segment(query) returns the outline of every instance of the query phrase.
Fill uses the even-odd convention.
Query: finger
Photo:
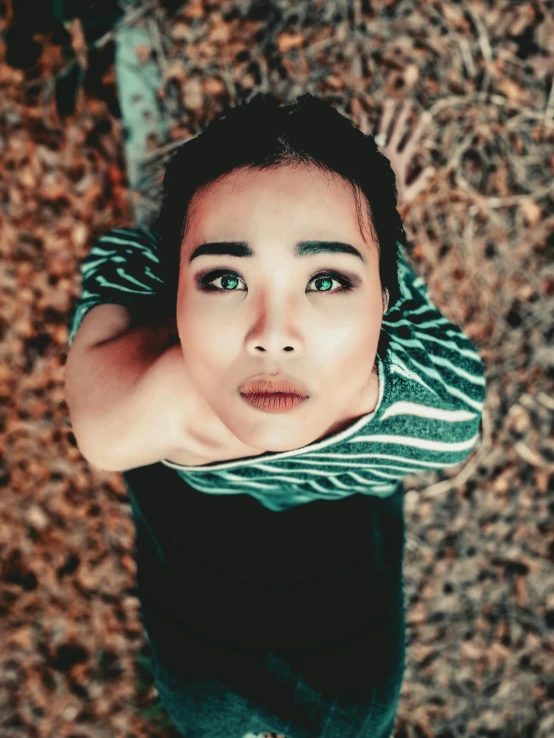
[[[405,202],[408,202],[414,199],[422,192],[434,175],[436,171],[435,167],[429,166],[424,169],[417,178],[410,185],[406,187],[403,193]]]
[[[401,109],[399,116],[394,126],[390,142],[390,147],[396,151],[401,140],[404,134],[404,127],[412,106],[412,102],[408,99]]]
[[[388,129],[394,113],[394,106],[395,104],[393,100],[388,98],[383,101],[383,107],[382,116],[379,123],[378,135],[387,135]]]
[[[409,160],[414,153],[423,135],[428,131],[430,121],[431,123],[432,118],[431,114],[426,110],[422,115],[417,125],[413,131],[409,136],[406,144],[402,152],[407,161]]]
[[[424,170],[421,176],[423,180],[427,183],[433,178],[436,172],[437,171],[435,167],[431,166],[427,166]]]

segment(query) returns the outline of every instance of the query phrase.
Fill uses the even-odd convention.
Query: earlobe
[[[384,314],[387,312],[389,304],[389,294],[388,290],[385,289],[385,295],[383,300],[384,304],[384,308],[383,313]]]

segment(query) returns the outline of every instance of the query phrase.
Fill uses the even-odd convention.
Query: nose
[[[276,294],[272,300],[266,295],[260,299],[247,339],[247,350],[257,353],[266,353],[278,356],[283,352],[299,351],[301,344],[301,336],[299,324],[299,309],[293,305],[291,299],[285,299],[281,291],[280,296]]]
[[[264,346],[259,345],[255,347],[257,351],[264,352],[268,351],[267,350]],[[286,351],[292,351],[294,350],[292,346],[286,346],[281,350]]]

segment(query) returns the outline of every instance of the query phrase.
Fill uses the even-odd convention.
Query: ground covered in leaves
[[[436,172],[424,190],[401,207],[415,270],[427,281],[433,301],[474,341],[486,366],[488,387],[481,442],[465,464],[448,472],[405,478],[408,537],[405,565],[409,651],[395,738],[548,738],[554,734],[554,681],[551,666],[554,649],[553,502],[554,358],[553,172],[554,164],[553,18],[548,2],[387,2],[197,1],[187,3],[147,2],[126,21],[149,27],[155,49],[137,48],[137,57],[160,65],[159,99],[169,123],[169,140],[152,142],[148,186],[137,196],[152,200],[171,149],[197,133],[226,100],[239,101],[254,91],[271,91],[286,102],[307,91],[326,97],[366,132],[376,131],[385,100],[414,100],[414,115],[429,110],[432,118],[410,175],[431,164]],[[67,320],[80,291],[78,264],[96,237],[111,227],[134,223],[125,166],[110,30],[91,43],[77,18],[62,39],[50,30],[33,34],[37,57],[21,69],[4,39],[0,41],[0,330],[0,463],[0,732],[3,738],[129,738],[178,736],[160,707],[149,669],[149,647],[141,628],[135,587],[134,530],[122,476],[90,467],[76,447],[64,401]],[[13,19],[7,1],[0,2],[2,38]],[[83,70],[72,88],[72,70]]]

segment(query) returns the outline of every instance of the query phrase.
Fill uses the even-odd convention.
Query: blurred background
[[[214,0],[134,2],[130,0],[0,0],[0,618],[0,735],[4,738],[178,738],[161,706],[149,669],[150,650],[141,626],[135,586],[134,529],[122,476],[90,467],[76,447],[63,396],[68,317],[80,291],[79,263],[96,238],[112,227],[149,224],[156,210],[165,165],[175,147],[199,133],[217,111],[266,90],[288,103],[306,91],[325,98],[386,149],[385,115],[410,102],[403,141],[426,110],[431,116],[406,172],[408,185],[400,202],[413,268],[425,279],[435,304],[472,339],[486,365],[488,387],[480,443],[462,466],[405,478],[407,537],[405,568],[409,653],[394,738],[552,738],[554,734],[554,447],[554,182],[554,19],[550,1],[448,0]]]

